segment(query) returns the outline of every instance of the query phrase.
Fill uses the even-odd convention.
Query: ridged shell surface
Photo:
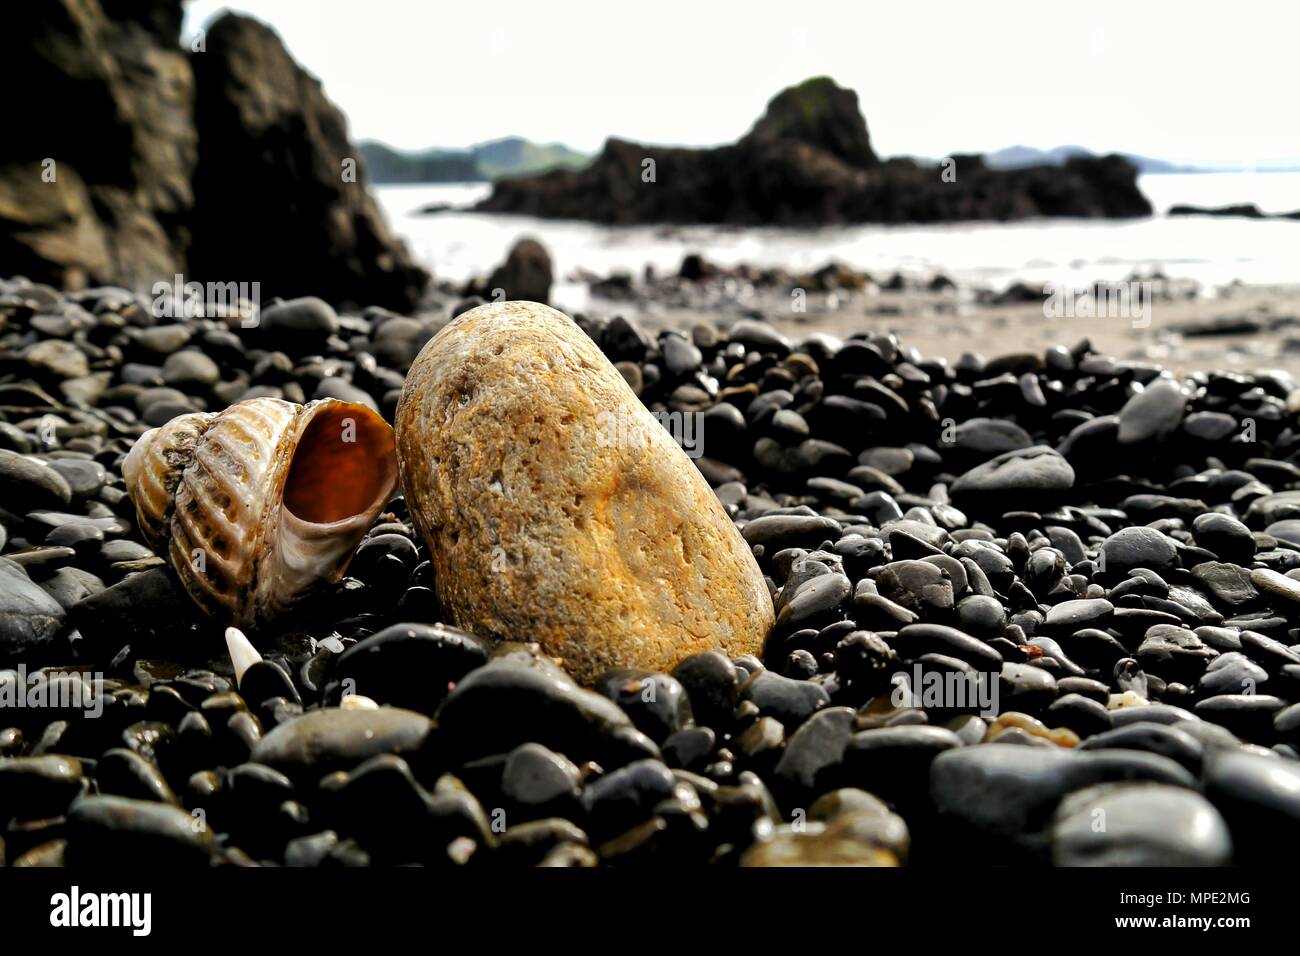
[[[299,407],[277,399],[257,399],[231,406],[210,424],[176,490],[168,558],[184,586],[199,605],[213,617],[231,617],[237,625],[251,623],[247,614],[254,609],[253,583],[257,568],[271,546],[268,536],[274,532],[273,510],[278,508],[282,473],[292,452],[292,430]]]
[[[175,493],[184,469],[193,458],[195,446],[215,415],[210,413],[195,413],[175,417],[163,425],[147,432],[135,443],[123,464],[123,476],[136,507],[138,523],[147,542],[156,550],[165,546]]]

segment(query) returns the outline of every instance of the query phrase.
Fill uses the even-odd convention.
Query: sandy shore
[[[1087,336],[1099,351],[1119,358],[1157,362],[1177,371],[1283,369],[1300,377],[1300,284],[1279,286],[1232,286],[1193,298],[1159,299],[1150,305],[1149,321],[1101,317],[1047,318],[1040,303],[982,305],[968,289],[940,293],[874,290],[863,292],[807,295],[806,312],[794,313],[788,292],[757,292],[752,298],[718,303],[706,307],[592,298],[591,312],[603,315],[624,314],[650,329],[687,328],[698,322],[722,327],[751,309],[793,339],[819,332],[842,336],[863,332],[897,332],[905,345],[917,347],[923,355],[956,359],[968,351],[990,356],[1019,351],[1041,351],[1054,344],[1070,345]],[[1189,325],[1208,330],[1220,323],[1231,323],[1215,334],[1188,334]]]

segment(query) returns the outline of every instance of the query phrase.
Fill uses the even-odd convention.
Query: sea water
[[[1255,284],[1300,283],[1300,221],[1166,216],[1169,206],[1180,203],[1202,206],[1254,203],[1267,213],[1300,210],[1300,172],[1258,173],[1153,174],[1140,176],[1139,185],[1156,210],[1155,216],[1133,220],[1048,219],[1002,223],[831,226],[816,228],[701,226],[612,226],[510,215],[471,213],[463,209],[491,192],[488,184],[435,184],[378,186],[375,193],[393,228],[406,239],[417,258],[438,277],[458,282],[488,273],[522,235],[540,239],[550,251],[559,281],[553,297],[562,307],[583,308],[586,288],[572,279],[576,269],[604,275],[620,271],[639,274],[648,264],[661,274],[676,271],[685,253],[698,252],[723,265],[746,263],[797,270],[816,269],[834,258],[883,280],[897,272],[927,278],[940,272],[958,281],[998,289],[1020,280],[1035,286],[1050,282],[1077,287],[1161,271],[1169,277],[1198,280],[1207,292],[1233,281]],[[430,215],[418,211],[429,204],[447,204],[459,208]]]

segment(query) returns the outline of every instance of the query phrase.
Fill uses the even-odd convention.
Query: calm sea
[[[1300,283],[1300,221],[1167,217],[1166,210],[1176,202],[1207,206],[1252,202],[1268,213],[1300,210],[1300,172],[1145,175],[1139,184],[1158,212],[1151,218],[1129,221],[1043,220],[1005,224],[898,226],[861,225],[812,229],[705,227],[609,227],[586,223],[460,212],[420,215],[417,210],[434,202],[465,206],[488,194],[487,184],[385,185],[375,190],[392,226],[406,238],[416,256],[439,277],[460,281],[490,271],[518,236],[538,237],[551,251],[558,277],[567,277],[578,268],[604,275],[619,270],[638,272],[650,263],[658,270],[675,270],[686,253],[695,251],[723,265],[744,262],[799,270],[816,268],[835,258],[884,279],[896,271],[927,277],[939,271],[959,280],[999,288],[1014,281],[1083,283],[1117,279],[1158,268],[1171,277],[1196,279],[1209,289],[1236,280],[1248,283]],[[586,298],[581,284],[563,281],[554,296],[560,304],[581,309]]]

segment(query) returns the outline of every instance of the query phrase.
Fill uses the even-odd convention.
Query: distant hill
[[[486,178],[493,179],[509,176],[526,175],[557,168],[579,169],[588,164],[591,156],[558,143],[538,144],[520,137],[508,137],[502,139],[486,142],[473,147],[471,151]]]
[[[1043,150],[1022,145],[1015,145],[985,154],[984,159],[989,167],[997,169],[1011,169],[1045,165],[1063,165],[1068,159],[1076,157],[1091,157],[1098,155],[1083,147],[1075,145],[1060,146],[1047,150]],[[1177,164],[1134,154],[1120,153],[1124,158],[1137,167],[1139,173],[1186,173],[1203,171],[1197,167]]]
[[[466,153],[435,149],[414,153],[407,153],[395,150],[382,143],[368,141],[358,144],[372,183],[409,183],[477,181],[485,179],[474,158]]]
[[[377,141],[363,141],[359,147],[371,180],[377,183],[424,183],[490,181],[506,177],[533,174],[556,168],[576,169],[586,165],[591,157],[561,144],[537,144],[521,137],[508,137],[461,149],[433,148],[416,152],[399,151]]]

